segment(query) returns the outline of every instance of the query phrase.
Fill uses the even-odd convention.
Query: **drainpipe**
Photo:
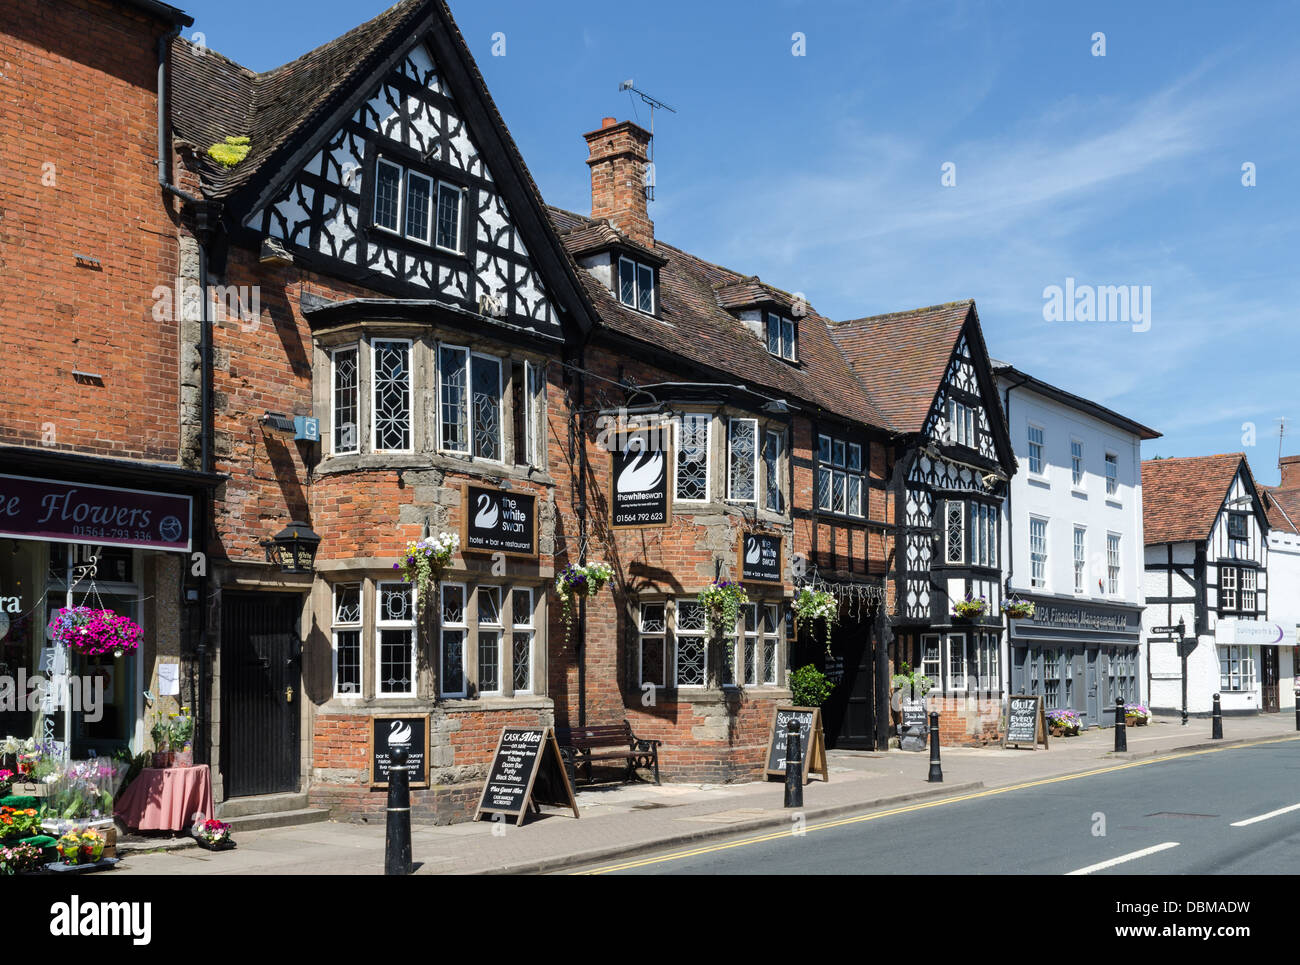
[[[201,394],[200,467],[203,473],[212,473],[212,345],[208,311],[208,246],[216,225],[217,207],[176,187],[170,180],[170,150],[167,135],[167,67],[171,41],[181,33],[178,26],[159,38],[157,49],[157,180],[164,193],[179,198],[195,215],[199,257]],[[206,575],[200,585],[197,658],[199,691],[196,712],[201,762],[210,764],[210,682],[207,666],[209,579]],[[206,548],[210,503],[205,503],[199,517],[202,523],[201,534]]]
[[[1012,507],[1012,486],[1010,478],[1007,483],[1007,490],[1005,500],[1005,513],[1007,538],[1002,548],[1001,558],[1006,564],[1006,576],[1003,589],[1004,597],[1011,595],[1011,583],[1014,572],[1014,527]],[[1006,680],[1008,697],[1012,692],[1011,677],[1014,667],[1009,619],[1007,623]],[[1011,436],[1010,401],[1010,393],[1013,388],[1021,386],[1029,379],[1023,376],[1017,383],[1007,385],[1003,397],[1003,406],[1009,439]]]

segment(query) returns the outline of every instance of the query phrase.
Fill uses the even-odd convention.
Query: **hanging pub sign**
[[[636,432],[629,435],[626,443],[611,451],[611,474],[610,523],[613,528],[638,528],[667,526],[671,520],[671,496],[669,482],[669,450],[665,447],[654,447],[648,440],[661,438],[665,433]]]
[[[429,779],[428,765],[430,736],[429,731],[429,716],[425,715],[377,716],[372,718],[369,753],[371,780],[372,787],[384,788],[388,786],[392,750],[399,747],[406,751],[410,788],[427,787]]]
[[[1028,745],[1035,750],[1038,743],[1042,743],[1045,749],[1049,749],[1048,733],[1042,696],[1018,694],[1008,697],[1008,707],[1007,728],[1003,747]]]
[[[742,582],[758,582],[781,583],[783,578],[781,545],[782,539],[779,535],[746,532],[742,534],[738,551],[738,567]]]
[[[0,474],[0,536],[10,538],[134,547],[159,550],[190,551],[191,496],[179,495]]]
[[[521,825],[529,811],[538,812],[540,804],[571,807],[576,818],[580,816],[553,730],[549,727],[528,728],[507,726],[503,728],[490,767],[482,796],[474,817],[475,822],[484,814],[498,814],[516,818],[516,826]]]
[[[819,772],[823,781],[828,781],[828,768],[824,735],[819,708],[809,708],[779,705],[775,708],[766,759],[766,776],[784,776],[786,772],[787,733],[790,721],[794,720],[799,728],[801,751],[803,758],[803,779],[805,784],[810,782],[814,771]]]
[[[511,556],[535,558],[537,554],[537,516],[536,497],[531,494],[474,485],[465,483],[462,490],[464,516],[462,520],[461,547],[463,551],[495,553]]]

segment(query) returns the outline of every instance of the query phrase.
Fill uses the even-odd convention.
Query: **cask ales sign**
[[[819,708],[808,708],[780,705],[775,708],[766,761],[766,775],[771,776],[784,776],[786,772],[787,733],[789,723],[793,720],[799,728],[801,751],[803,758],[803,781],[808,784],[814,771],[819,772],[823,781],[828,781],[828,769],[824,736]]]
[[[508,556],[535,558],[537,554],[537,516],[536,497],[532,494],[466,484],[462,488],[462,504],[463,512],[461,540],[462,551],[498,553]]]
[[[516,825],[521,825],[529,811],[537,812],[540,804],[572,807],[575,819],[579,813],[553,730],[549,727],[527,728],[503,727],[474,820],[485,814],[499,814],[516,819]]]

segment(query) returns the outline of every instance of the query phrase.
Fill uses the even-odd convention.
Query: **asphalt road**
[[[1234,747],[1162,761],[1123,765],[1091,776],[1053,780],[1003,791],[982,792],[811,824],[802,829],[746,836],[644,856],[584,870],[618,874],[1069,874],[1294,874],[1300,867],[1300,742]]]

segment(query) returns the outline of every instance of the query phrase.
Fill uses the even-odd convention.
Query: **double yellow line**
[[[801,833],[810,833],[1002,794],[1015,791],[1085,778],[1148,765],[1242,748],[1294,741],[1300,736],[1260,740],[1150,758],[950,797],[933,800],[857,816],[808,825]],[[699,847],[608,865],[585,871],[575,871],[570,874],[602,874],[633,869],[791,837],[794,832],[787,827],[781,830],[729,842]]]

